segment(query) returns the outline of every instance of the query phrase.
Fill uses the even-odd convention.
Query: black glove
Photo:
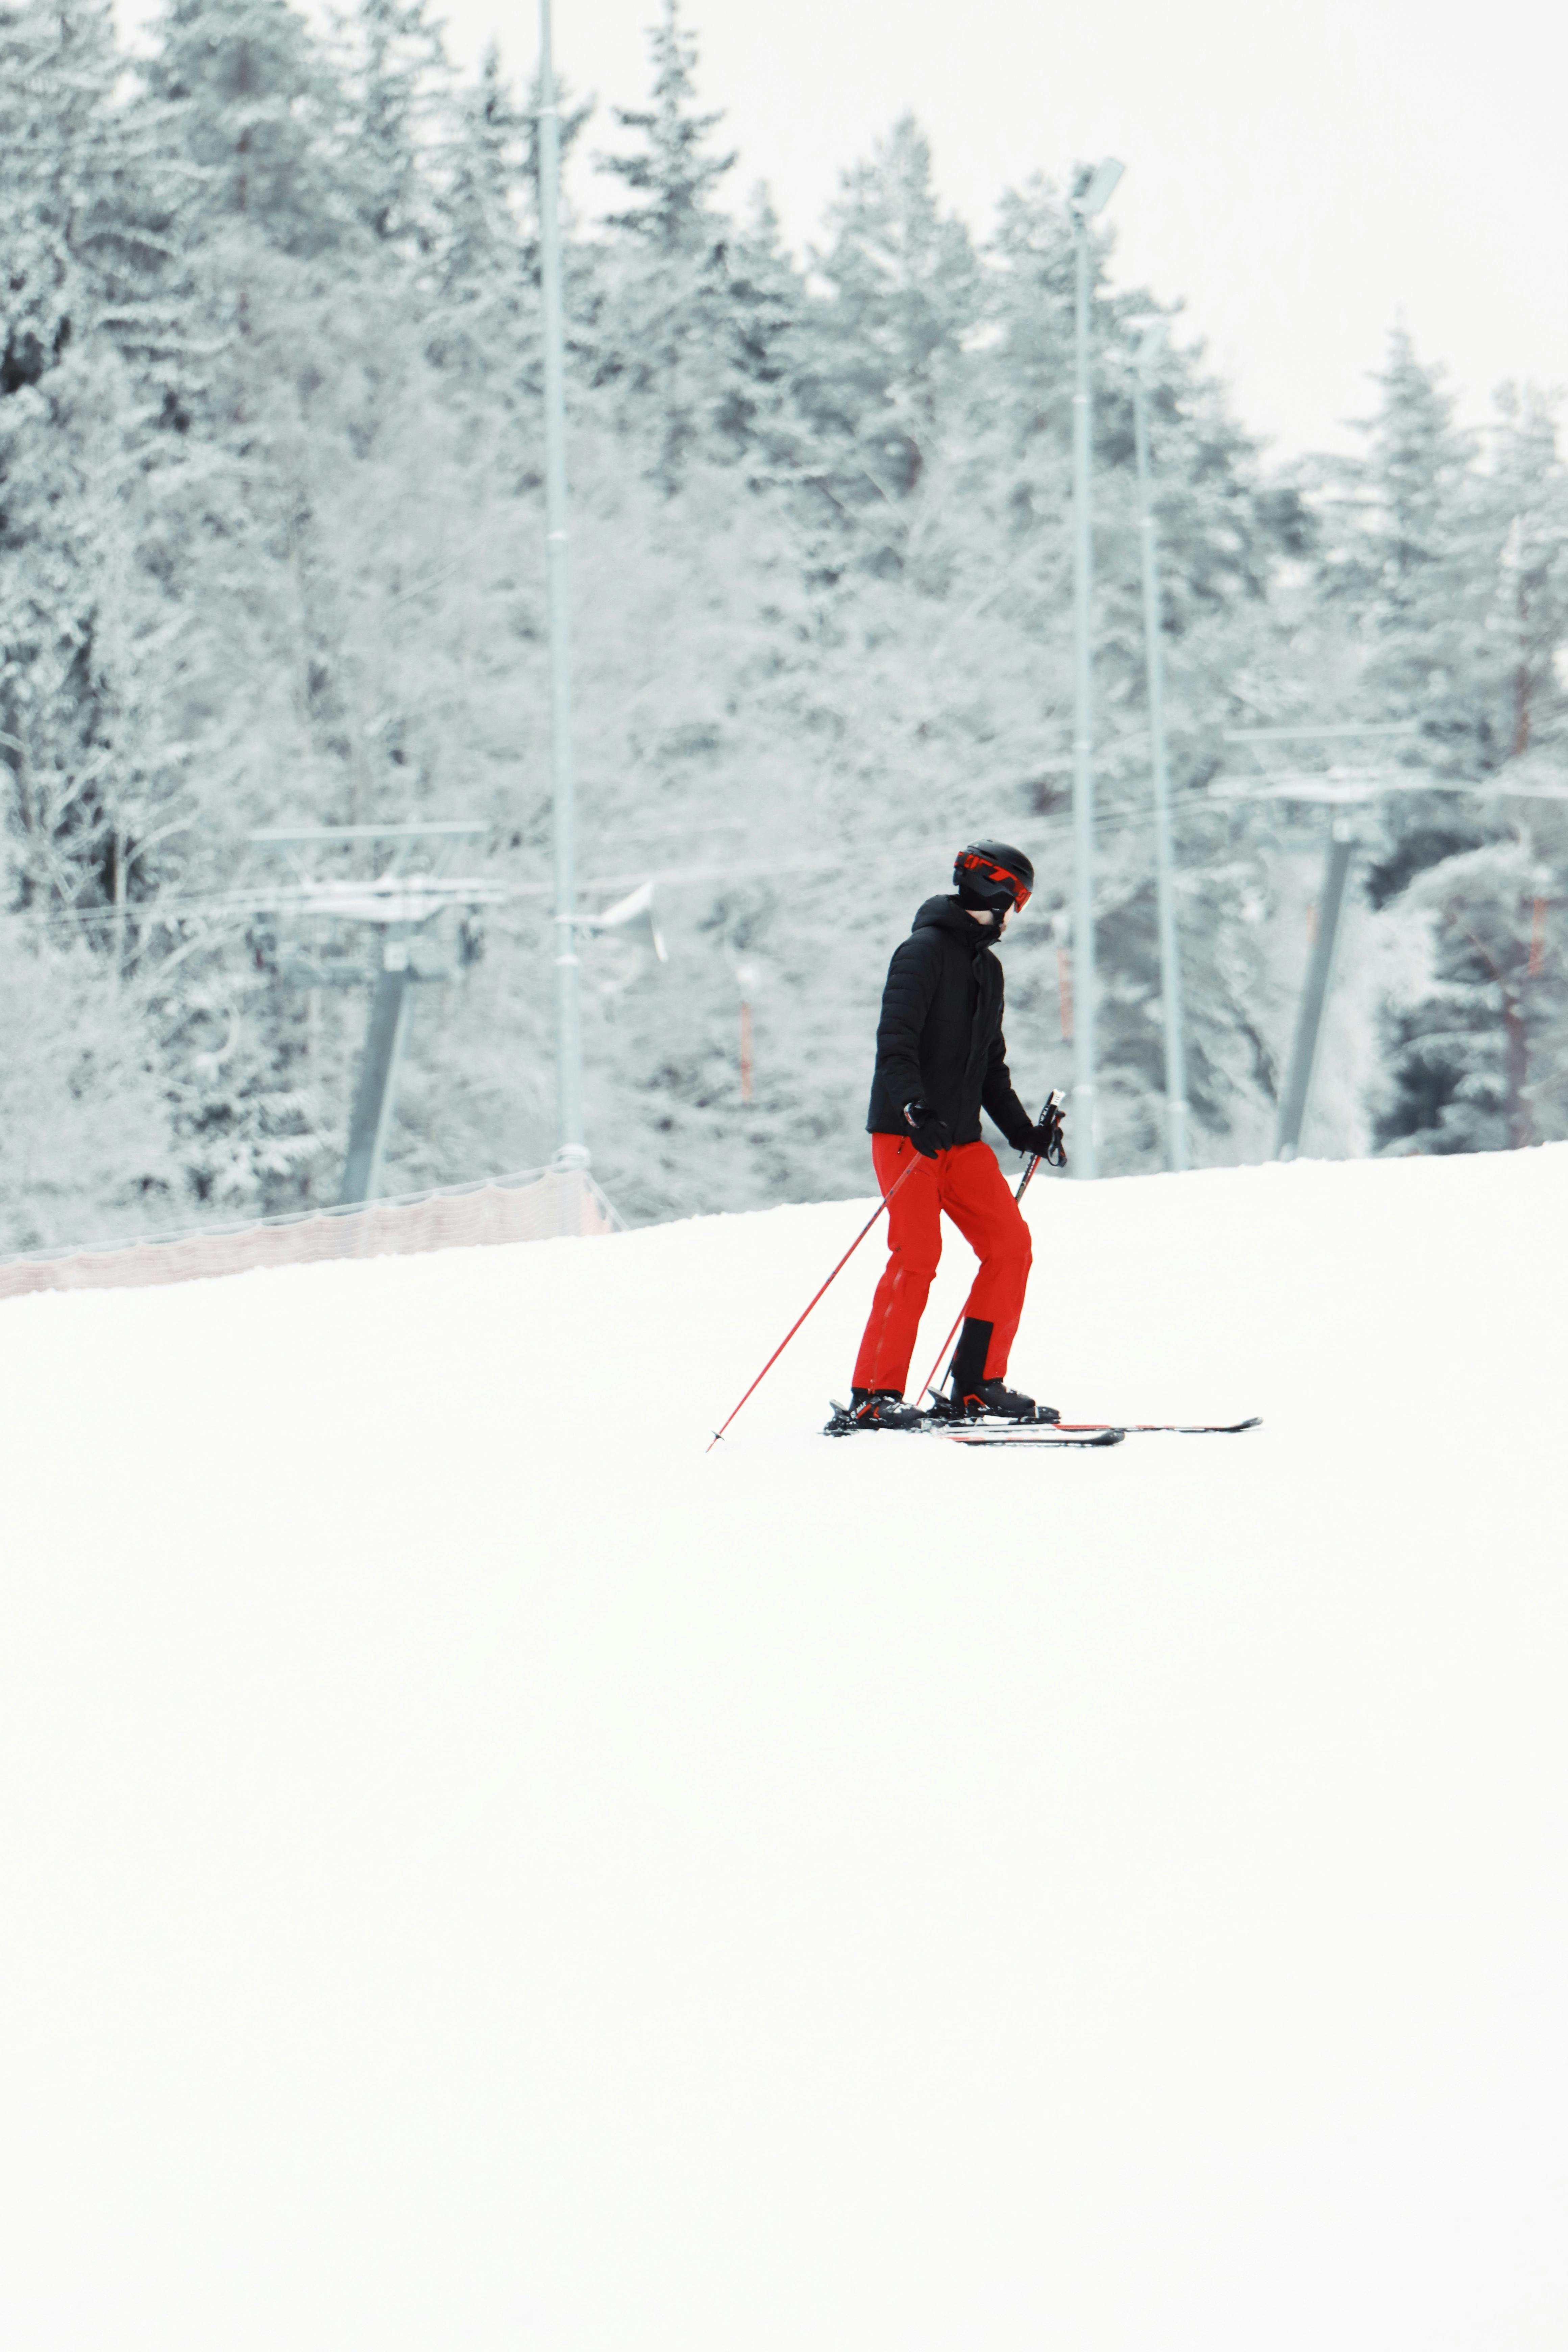
[[[1053,1104],[1049,1107],[1041,1121],[1030,1129],[1016,1146],[1020,1150],[1041,1159],[1053,1167],[1066,1167],[1067,1160],[1060,1108]]]
[[[947,1123],[932,1112],[928,1105],[918,1099],[904,1106],[904,1118],[916,1150],[923,1156],[934,1159],[940,1151],[948,1149],[951,1143],[951,1133]]]

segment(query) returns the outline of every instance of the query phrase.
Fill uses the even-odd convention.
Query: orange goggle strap
[[[1016,910],[1021,910],[1031,896],[1031,892],[1016,875],[994,863],[971,853],[963,853],[957,860],[957,866],[962,870],[976,872],[990,879],[1007,883],[1013,888]]]

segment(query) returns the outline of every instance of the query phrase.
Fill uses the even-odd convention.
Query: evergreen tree
[[[384,157],[349,139],[353,93],[332,59],[283,0],[243,0],[239,7],[173,0],[157,24],[133,118],[163,152],[189,270],[188,307],[204,362],[180,402],[193,462],[169,512],[168,586],[183,614],[177,662],[169,666],[165,693],[181,720],[201,819],[185,880],[210,894],[228,891],[242,869],[247,830],[279,816],[353,817],[369,801],[364,718],[344,639],[364,578],[345,593],[334,506],[345,458],[373,450],[405,368],[411,229],[378,236],[365,200]],[[268,1211],[297,1205],[336,1155],[305,1082],[304,1004],[280,982],[276,953],[230,924],[186,932],[148,988],[169,1080],[174,1192],[186,1203]]]
[[[189,816],[183,758],[163,688],[174,617],[163,572],[164,495],[183,463],[182,437],[161,396],[160,374],[179,353],[178,258],[164,235],[149,153],[115,91],[121,72],[107,8],[35,0],[0,12],[0,215],[8,224],[7,268],[0,283],[0,779],[4,779],[5,897],[14,912],[0,915],[0,985],[8,1037],[0,1134],[0,1217],[9,1246],[29,1246],[134,1226],[154,1213],[167,1171],[167,1138],[141,966],[156,937],[156,902]]]
[[[1498,394],[1489,470],[1480,486],[1481,498],[1493,513],[1492,536],[1501,536],[1496,618],[1499,633],[1511,654],[1511,722],[1509,754],[1517,761],[1542,746],[1560,742],[1568,715],[1568,686],[1561,673],[1559,657],[1568,639],[1568,474],[1557,446],[1556,405],[1531,388],[1504,385]]]
[[[438,365],[468,382],[480,399],[498,392],[504,400],[506,373],[519,365],[521,321],[531,294],[521,212],[529,129],[502,75],[499,52],[492,43],[486,50],[478,79],[459,93],[443,187],[439,194],[435,292],[428,328],[429,348]]]
[[[202,208],[210,220],[231,218],[252,226],[281,250],[301,255],[322,252],[341,243],[353,211],[341,164],[346,96],[302,16],[284,0],[167,0],[152,28],[154,47],[143,78],[165,112],[168,136],[206,180]]]
[[[164,1076],[153,1045],[144,1001],[135,986],[116,987],[101,956],[79,938],[72,943],[36,914],[0,912],[0,1018],[7,1045],[0,1065],[0,1249],[10,1252],[113,1238],[168,1222],[169,1135]]]
[[[18,898],[90,919],[93,909],[118,908],[117,927],[91,934],[125,954],[129,907],[148,896],[169,850],[181,781],[148,647],[160,642],[172,619],[163,572],[162,508],[169,469],[180,462],[178,423],[159,394],[160,368],[178,352],[170,255],[151,200],[135,128],[114,100],[120,69],[106,9],[36,1],[0,15],[0,207],[14,228],[0,335],[0,471],[5,510],[0,547],[0,755],[13,782],[8,817]]]
[[[1563,1131],[1568,1103],[1560,1043],[1568,1016],[1564,971],[1553,950],[1557,923],[1552,880],[1565,845],[1560,812],[1526,795],[1560,789],[1560,766],[1551,751],[1562,739],[1565,704],[1559,666],[1568,639],[1568,578],[1563,561],[1568,507],[1551,406],[1508,386],[1500,395],[1486,467],[1472,467],[1464,500],[1474,518],[1461,557],[1450,557],[1473,619],[1476,730],[1498,780],[1497,794],[1460,805],[1460,815],[1411,835],[1391,824],[1392,846],[1374,875],[1374,888],[1392,914],[1422,919],[1430,939],[1430,987],[1388,1007],[1390,1091],[1380,1130],[1390,1148],[1458,1150],[1513,1148]]]
[[[967,232],[956,217],[942,211],[934,190],[930,144],[912,117],[904,116],[868,159],[847,172],[826,218],[832,242],[813,256],[813,269],[829,291],[814,316],[802,393],[826,459],[820,480],[837,514],[854,520],[878,564],[900,562],[909,519],[902,509],[938,452],[946,400],[961,373],[964,340],[980,317],[981,271]]]
[[[717,221],[710,196],[737,160],[733,152],[717,157],[707,151],[707,143],[723,118],[720,112],[701,113],[694,110],[697,41],[681,28],[678,0],[664,0],[663,18],[648,34],[654,64],[652,104],[643,109],[614,109],[617,123],[638,135],[641,144],[627,154],[603,156],[600,168],[619,178],[637,202],[610,217],[610,225],[625,230],[665,256],[699,254],[710,247]]]
[[[1545,991],[1534,984],[1540,969],[1540,915],[1552,895],[1549,873],[1526,839],[1496,839],[1475,850],[1459,852],[1423,870],[1405,894],[1401,909],[1426,916],[1432,929],[1432,975],[1416,1000],[1387,1008],[1394,1097],[1380,1126],[1384,1140],[1396,1149],[1451,1152],[1518,1148],[1537,1139],[1531,1106],[1532,1043],[1562,1011],[1561,985]]]
[[[615,109],[616,120],[638,142],[627,153],[601,155],[598,168],[622,183],[635,201],[608,217],[620,237],[609,284],[599,374],[620,389],[625,423],[652,438],[657,477],[668,493],[677,489],[689,458],[705,446],[715,420],[722,415],[732,432],[736,418],[728,383],[736,358],[730,259],[731,225],[712,201],[719,183],[733,166],[734,155],[711,153],[709,143],[721,116],[696,109],[697,44],[680,25],[678,0],[665,0],[663,16],[648,35],[654,67],[652,103],[642,109]]]
[[[345,167],[355,190],[357,217],[376,240],[421,255],[434,243],[433,193],[427,162],[450,71],[440,26],[431,22],[426,0],[358,0],[352,17],[340,21],[341,70],[349,100]]]
[[[1479,490],[1477,437],[1455,425],[1453,398],[1439,369],[1421,363],[1405,329],[1393,335],[1387,366],[1375,380],[1382,396],[1376,415],[1365,425],[1366,455],[1331,469],[1326,509],[1321,583],[1328,596],[1347,609],[1367,643],[1363,693],[1379,716],[1419,722],[1422,759],[1446,776],[1471,781],[1492,770],[1507,753],[1510,737],[1508,686],[1488,624],[1500,551],[1498,516]]]
[[[807,446],[795,390],[806,301],[801,273],[784,247],[769,190],[760,184],[752,192],[745,218],[731,228],[727,247],[729,279],[725,322],[728,370],[713,415],[720,450],[737,453],[752,466],[756,478],[776,487],[801,481]]]
[[[1505,394],[1489,453],[1476,436],[1459,432],[1439,372],[1421,364],[1402,331],[1394,338],[1364,461],[1339,471],[1342,502],[1326,507],[1326,584],[1330,599],[1350,610],[1365,648],[1359,689],[1373,715],[1415,725],[1410,761],[1460,789],[1439,794],[1402,793],[1384,807],[1369,894],[1388,922],[1417,924],[1429,942],[1429,988],[1405,992],[1386,1007],[1387,1084],[1376,1129],[1384,1149],[1452,1150],[1511,1148],[1533,1134],[1531,1038],[1552,1023],[1552,991],[1541,987],[1541,866],[1519,803],[1479,793],[1510,759],[1525,759],[1538,727],[1554,728],[1561,705],[1554,662],[1565,633],[1560,564],[1563,483],[1549,413]]]

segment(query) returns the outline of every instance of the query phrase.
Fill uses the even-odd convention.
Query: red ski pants
[[[886,1197],[913,1160],[914,1171],[900,1187],[889,1208],[889,1257],[877,1289],[852,1378],[857,1389],[904,1391],[921,1318],[942,1252],[941,1214],[944,1210],[981,1259],[963,1314],[993,1324],[984,1378],[1003,1376],[1022,1310],[1032,1259],[1030,1231],[991,1150],[982,1142],[952,1147],[931,1159],[921,1158],[905,1138],[879,1133],[872,1136],[873,1159],[879,1187]]]

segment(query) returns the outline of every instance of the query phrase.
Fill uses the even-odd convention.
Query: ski
[[[917,1433],[963,1445],[1041,1445],[1060,1448],[1100,1448],[1121,1444],[1127,1433],[1123,1429],[1107,1424],[1065,1429],[1058,1424],[1041,1423],[987,1423],[982,1421],[962,1425],[932,1421]]]
[[[1252,1416],[1233,1423],[1225,1424],[1146,1424],[1127,1423],[1121,1424],[1084,1423],[1059,1425],[1077,1432],[1092,1431],[1115,1426],[1124,1433],[1226,1434],[1239,1433],[1262,1426],[1262,1416]]]
[[[1032,1444],[1099,1448],[1121,1444],[1125,1432],[1110,1424],[1087,1424],[1062,1431],[1056,1423],[1044,1421],[1005,1422],[979,1419],[958,1421],[941,1415],[926,1415],[917,1430],[901,1433],[934,1437],[963,1444]],[[832,1436],[873,1433],[858,1430],[847,1408],[835,1402],[824,1433]],[[899,1432],[874,1433],[898,1435]]]
[[[1067,1423],[1027,1422],[1004,1423],[978,1419],[959,1423],[941,1413],[929,1413],[912,1434],[937,1436],[959,1444],[1037,1444],[1085,1446],[1119,1444],[1129,1434],[1159,1433],[1185,1434],[1236,1434],[1262,1426],[1262,1416],[1253,1416],[1232,1423],[1212,1424]],[[836,1402],[824,1434],[840,1436],[859,1433],[847,1408]]]

